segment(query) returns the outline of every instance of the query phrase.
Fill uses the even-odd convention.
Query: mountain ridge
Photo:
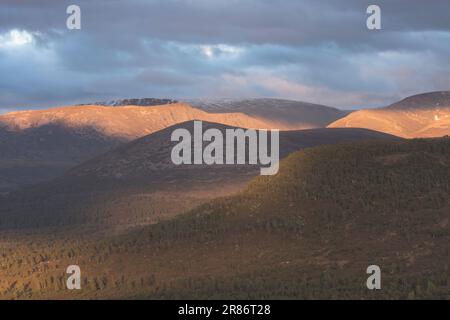
[[[194,119],[211,121],[243,127],[268,128],[279,128],[279,123],[255,119],[245,114],[237,113],[212,114],[192,107],[186,104],[171,104],[169,105],[147,107],[131,106],[115,107],[90,105],[58,107],[42,110],[32,110],[11,112],[0,116],[0,192],[7,192],[22,186],[41,182],[58,175],[71,167],[108,150],[120,144],[152,133],[178,123]],[[35,168],[32,173],[29,168]]]
[[[215,112],[241,112],[260,119],[273,119],[287,126],[296,125],[296,129],[310,129],[324,127],[336,120],[345,116],[351,112],[323,105],[300,101],[271,98],[255,98],[251,99],[189,99],[185,101],[194,106],[206,111]]]
[[[386,107],[386,109],[410,109],[419,108],[417,109],[426,108],[436,108],[450,106],[450,91],[435,91],[433,92],[429,92],[413,95],[405,98]]]

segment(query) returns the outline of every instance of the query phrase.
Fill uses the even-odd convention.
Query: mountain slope
[[[71,241],[69,233],[57,234],[49,241],[46,237],[4,241],[0,251],[4,257],[0,275],[0,290],[5,298],[75,298],[242,299],[448,299],[450,241],[450,139],[404,141],[379,141],[315,147],[294,153],[282,162],[279,175],[270,177],[259,177],[250,184],[246,191],[235,196],[212,201],[176,218],[121,235],[94,239],[77,237]],[[75,262],[86,271],[83,277],[83,291],[69,291],[64,288],[64,267]],[[382,290],[371,291],[366,288],[366,268],[373,263],[381,267]]]
[[[150,223],[170,217],[214,197],[228,195],[243,189],[248,181],[260,173],[260,165],[185,165],[175,166],[171,160],[171,150],[176,143],[171,141],[170,136],[175,129],[184,128],[193,133],[193,121],[174,126],[125,144],[72,169],[63,176],[52,181],[22,190],[0,199],[0,228],[42,227],[63,225],[123,228]],[[304,148],[318,145],[372,139],[396,139],[396,137],[363,129],[312,129],[314,130],[280,132],[280,156],[285,157],[290,153]],[[230,127],[219,124],[203,122],[203,129],[214,128],[224,131]]]
[[[365,128],[388,133],[406,138],[435,137],[450,135],[450,91],[444,91],[421,94],[409,97],[401,101],[380,109],[362,110],[351,113],[347,117],[337,120],[328,127],[354,127]]]
[[[61,107],[44,110],[37,110],[13,112],[0,116],[0,126],[13,131],[18,131],[50,124],[59,124],[69,128],[77,128],[90,127],[107,136],[131,140],[157,131],[178,123],[191,120],[202,120],[249,128],[279,128],[271,122],[259,120],[240,113],[226,113],[216,114],[206,112],[182,103],[172,104],[148,107],[136,106],[123,106],[119,108],[91,105]]]
[[[240,100],[226,99],[218,100],[198,99],[186,100],[189,104],[209,112],[223,113],[226,112],[240,112],[262,120],[270,120],[275,121],[285,128],[298,130],[303,129],[322,128],[335,121],[346,116],[349,112],[326,106],[304,102],[279,99],[259,98],[261,99],[246,99]]]

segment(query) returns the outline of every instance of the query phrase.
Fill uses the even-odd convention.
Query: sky
[[[148,0],[42,0],[36,1],[0,0],[0,113],[17,110],[100,101],[122,98],[236,98],[271,97],[305,101],[343,108],[380,107],[417,93],[450,89],[450,0],[373,0],[369,1],[359,0]],[[371,3],[381,7],[381,30],[368,30],[366,9]],[[66,8],[73,3],[81,8],[81,30],[68,30]]]

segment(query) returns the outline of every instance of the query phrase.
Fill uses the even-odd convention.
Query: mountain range
[[[127,99],[91,104],[7,113],[0,118],[0,299],[356,299],[449,299],[450,139],[446,136],[450,92],[433,92],[410,97],[384,108],[349,112],[319,105],[276,99],[213,100]],[[239,128],[280,129],[280,170],[275,176],[260,176],[260,165],[174,165],[171,159],[172,133],[178,129],[187,129],[192,135],[195,120],[203,120],[203,130],[214,128],[220,131]],[[382,271],[382,290],[371,291],[366,288],[367,266],[377,264]],[[67,266],[76,264],[82,269],[81,290],[66,290]]]
[[[0,116],[0,148],[2,152],[0,158],[0,192],[7,192],[21,186],[30,185],[56,177],[68,169],[125,142],[144,136],[185,121],[194,120],[200,120],[247,128],[276,129],[286,130],[303,128],[303,122],[286,125],[277,120],[262,117],[256,118],[240,112],[223,112],[217,113],[207,112],[183,103],[174,103],[157,106],[116,106],[126,102],[144,103],[136,100],[132,100],[111,102],[117,107],[91,105],[59,107],[42,110],[35,110],[11,112]],[[319,111],[325,117],[328,110]]]

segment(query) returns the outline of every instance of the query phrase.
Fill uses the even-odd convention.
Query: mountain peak
[[[429,92],[410,96],[398,102],[389,105],[386,109],[424,109],[446,107],[450,107],[450,91],[438,91],[434,92]]]

